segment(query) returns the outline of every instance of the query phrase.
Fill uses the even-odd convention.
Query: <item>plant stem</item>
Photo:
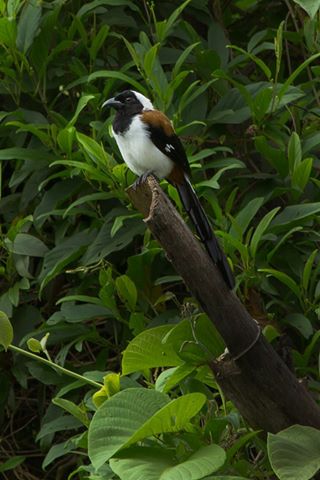
[[[103,387],[103,384],[94,381],[86,377],[76,373],[61,366],[56,364],[55,363],[44,358],[27,351],[11,344],[7,348],[16,352],[31,358],[47,365],[59,372],[72,377],[78,380],[80,380],[86,383],[99,389]]]

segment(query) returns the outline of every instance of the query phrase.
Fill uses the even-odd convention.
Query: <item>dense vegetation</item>
[[[127,87],[139,90],[170,116],[185,145],[192,171],[194,184],[237,277],[236,293],[262,327],[266,336],[318,400],[320,391],[319,370],[320,267],[319,260],[320,165],[319,32],[319,1],[219,0],[168,1],[96,0],[86,3],[79,0],[0,0],[0,40],[0,145],[1,189],[0,342],[9,349],[0,351],[0,471],[4,479],[152,479],[253,478],[310,479],[320,466],[319,431],[298,426],[265,439],[252,431],[230,401],[224,397],[206,363],[224,351],[223,342],[182,282],[128,200],[124,189],[135,179],[122,162],[110,131],[112,117],[102,118],[101,106],[104,100]],[[163,180],[162,186],[183,214],[177,193]],[[11,345],[10,320],[15,335]]]

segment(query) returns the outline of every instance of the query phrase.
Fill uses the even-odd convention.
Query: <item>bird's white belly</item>
[[[169,175],[173,167],[173,161],[159,150],[153,143],[144,124],[137,115],[133,120],[128,130],[122,134],[114,134],[114,136],[120,151],[125,162],[133,173],[140,176],[148,171],[152,172],[159,178],[164,178]]]

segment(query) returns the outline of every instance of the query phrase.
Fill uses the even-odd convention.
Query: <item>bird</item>
[[[235,283],[235,279],[227,259],[220,246],[198,197],[191,183],[191,171],[183,145],[174,130],[172,123],[166,115],[155,108],[150,100],[138,91],[132,90],[126,90],[104,102],[102,108],[110,107],[116,110],[112,126],[112,132],[124,161],[132,172],[139,177],[134,184],[135,188],[151,174],[160,179],[165,179],[176,187],[183,206],[195,228],[211,259],[220,271],[228,287],[233,290]]]

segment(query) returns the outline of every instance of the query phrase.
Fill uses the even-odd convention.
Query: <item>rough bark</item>
[[[259,328],[233,292],[228,289],[220,274],[201,245],[189,229],[153,177],[149,176],[137,189],[129,188],[128,193],[135,207],[144,215],[146,224],[164,249],[169,259],[188,287],[221,334],[230,353],[226,358],[218,359],[211,366],[224,393],[233,402],[250,425],[271,432],[276,432],[296,423],[320,428],[320,409],[305,388],[296,378],[269,344],[259,332]]]

